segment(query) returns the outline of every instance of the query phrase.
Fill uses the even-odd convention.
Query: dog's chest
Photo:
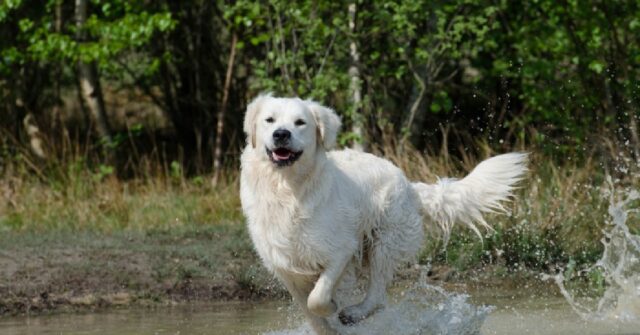
[[[266,201],[258,201],[250,214],[249,227],[252,239],[260,256],[270,270],[286,271],[300,274],[313,275],[319,273],[328,258],[329,251],[326,247],[325,237],[309,209],[294,203]]]

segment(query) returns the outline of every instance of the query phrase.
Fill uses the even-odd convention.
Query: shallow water
[[[55,334],[243,334],[303,334],[308,331],[297,309],[286,301],[252,303],[245,302],[190,304],[154,309],[136,308],[77,314],[62,314],[45,316],[0,318],[0,334],[8,335]],[[562,296],[548,294],[556,289],[551,284],[547,287],[539,287],[534,290],[545,294],[536,295],[527,290],[499,289],[489,288],[472,292],[470,299],[474,305],[488,304],[496,306],[488,315],[483,325],[476,325],[476,333],[485,334],[640,334],[640,323],[609,321],[585,321],[576,314]],[[388,333],[378,327],[394,324],[389,319],[380,324],[368,327],[362,334]],[[410,324],[402,333],[412,334],[453,333],[453,328],[443,331],[412,330]],[[392,311],[383,312],[377,315],[378,320],[395,316],[407,317]],[[401,306],[404,300],[397,292],[394,306]],[[441,311],[450,308],[460,309],[460,305],[439,307]],[[362,329],[352,328],[347,333],[361,333]],[[451,324],[451,317],[446,323]]]
[[[617,320],[585,320],[577,314],[562,296],[548,294],[556,289],[549,286],[541,296],[517,296],[526,292],[509,293],[496,297],[491,296],[489,291],[472,300],[479,301],[496,306],[495,310],[490,313],[481,329],[481,334],[564,334],[568,335],[623,334],[640,334],[640,322],[621,322]],[[536,290],[545,290],[545,287],[540,287]]]
[[[279,301],[258,303],[244,302],[226,302],[181,304],[176,306],[150,309],[144,308],[138,308],[111,310],[92,313],[63,314],[47,315],[31,317],[26,316],[20,317],[0,318],[0,334],[5,335],[76,334],[120,334],[125,335],[132,334],[258,334],[270,329],[285,327],[286,321],[282,319],[283,309],[287,309],[288,303]]]
[[[604,250],[600,259],[593,265],[576,272],[564,270],[553,276],[548,275],[542,276],[555,281],[567,302],[571,305],[575,312],[586,320],[615,319],[619,320],[640,322],[640,235],[633,234],[626,222],[632,217],[638,219],[639,208],[635,208],[629,205],[640,198],[640,192],[633,190],[625,192],[615,191],[611,178],[607,178],[611,188],[605,190],[610,195],[610,204],[608,210],[610,217],[605,223],[604,236],[601,240]],[[601,274],[604,280],[606,289],[602,295],[596,299],[581,299],[579,292],[569,289],[566,284],[594,272]]]

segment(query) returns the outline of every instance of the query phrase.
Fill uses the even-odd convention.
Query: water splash
[[[612,320],[626,322],[640,322],[640,236],[631,233],[627,224],[630,214],[640,211],[628,207],[634,201],[640,199],[640,192],[633,190],[627,193],[622,200],[617,200],[613,185],[610,192],[610,203],[608,211],[611,218],[603,232],[605,236],[601,239],[604,249],[602,257],[592,266],[578,273],[585,274],[595,270],[600,272],[604,276],[605,290],[603,294],[589,303],[589,300],[581,300],[577,295],[568,290],[565,284],[567,278],[561,273],[551,276],[543,276],[543,278],[554,280],[564,297],[574,310],[585,320]],[[613,184],[609,178],[609,185]]]
[[[330,324],[342,335],[373,335],[380,334],[409,335],[418,334],[465,335],[480,334],[480,329],[488,314],[494,308],[489,306],[475,306],[468,302],[469,295],[448,292],[441,288],[427,284],[424,280],[420,280],[402,293],[395,302],[390,303],[387,307],[368,318],[353,326],[343,326],[335,317],[330,320]],[[266,333],[270,335],[287,335],[314,334],[306,323],[294,329],[284,330]]]

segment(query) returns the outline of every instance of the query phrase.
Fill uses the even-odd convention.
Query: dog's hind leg
[[[421,246],[424,232],[422,226],[422,220],[413,202],[407,199],[400,198],[394,207],[392,203],[386,214],[385,223],[372,233],[372,238],[368,253],[369,270],[370,270],[368,287],[364,300],[359,304],[345,308],[339,315],[340,321],[344,324],[353,324],[367,317],[386,304],[386,288],[393,278],[394,273],[398,266],[413,258]]]
[[[391,251],[386,244],[379,240],[374,242],[369,251],[368,260],[369,264],[368,266],[370,271],[368,285],[364,300],[360,303],[346,308],[340,312],[339,317],[340,321],[344,324],[354,324],[367,317],[386,303],[386,290],[387,284],[391,281],[395,267],[392,263],[395,263],[389,257]]]

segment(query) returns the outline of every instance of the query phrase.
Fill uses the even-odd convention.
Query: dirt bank
[[[280,285],[261,265],[252,248],[244,227],[240,224],[196,225],[142,231],[121,231],[113,233],[61,230],[37,232],[3,232],[0,236],[0,315],[33,314],[127,306],[159,306],[191,301],[273,299],[289,298]],[[428,281],[448,282],[447,289],[465,291],[474,289],[474,285],[504,285],[505,280],[510,283],[527,283],[527,274],[515,274],[519,280],[513,280],[514,274],[505,275],[503,268],[484,268],[480,271],[458,272],[446,265],[437,265],[428,270]],[[400,285],[419,280],[426,267],[410,267],[400,270],[395,285]]]
[[[284,297],[284,292],[278,284],[259,264],[241,225],[233,225],[181,227],[177,229],[156,230],[141,232],[134,231],[110,233],[59,231],[53,232],[4,233],[0,235],[0,314],[39,313],[62,309],[85,309],[138,304],[142,305],[169,304],[186,300],[234,299],[252,299]]]

